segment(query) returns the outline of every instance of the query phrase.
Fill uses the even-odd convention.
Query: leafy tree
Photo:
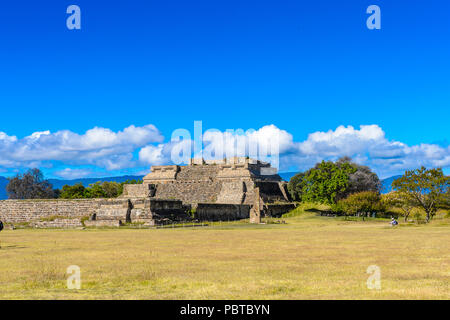
[[[349,174],[349,186],[346,192],[346,196],[355,193],[366,191],[381,192],[381,182],[376,173],[372,172],[370,168],[366,166],[360,165],[353,162],[351,158],[347,157],[343,157],[338,160],[337,163],[338,164],[348,163],[357,169],[354,173]]]
[[[401,192],[397,191],[393,191],[389,193],[382,196],[382,200],[386,206],[400,208],[403,214],[404,220],[406,222],[411,213],[414,208],[414,204],[409,201],[408,200],[407,195],[406,195]]]
[[[305,173],[299,173],[297,174],[291,178],[287,186],[288,191],[294,201],[301,201],[302,195],[303,184],[303,180],[305,176]]]
[[[427,170],[423,165],[420,169],[406,171],[403,176],[393,181],[392,186],[394,190],[399,191],[404,195],[406,201],[410,202],[410,205],[422,208],[426,214],[426,221],[429,222],[434,216],[438,208],[447,204],[447,196],[446,194],[450,185],[450,177],[444,175],[441,168]]]
[[[60,194],[60,198],[67,199],[78,199],[85,198],[86,190],[82,183],[78,183],[72,186],[66,185],[64,185]]]
[[[110,182],[106,181],[102,183],[102,187],[106,198],[113,198],[117,197],[121,195],[123,191],[123,184],[115,182]]]
[[[313,168],[304,173],[297,174],[296,176],[292,177],[288,185],[288,190],[294,200],[299,201],[299,200],[319,202],[332,204],[341,199],[345,198],[351,194],[366,191],[371,191],[379,193],[381,188],[381,183],[377,175],[371,171],[369,167],[356,164],[348,157],[343,157],[334,163],[330,161],[327,162],[323,161],[319,163]]]
[[[335,207],[334,205],[334,211],[339,211],[343,212],[347,215],[363,214],[367,213],[378,212],[385,212],[385,207],[382,201],[379,193],[371,191],[365,191],[361,192],[352,194],[346,198],[339,201]]]
[[[302,191],[302,201],[308,201],[329,204],[333,204],[344,197],[349,186],[349,175],[356,172],[356,168],[347,162],[337,164],[330,161],[322,161],[313,168],[307,171],[302,182],[303,186]]]
[[[93,198],[114,198],[120,196],[123,192],[123,186],[126,184],[137,184],[142,183],[142,180],[128,180],[121,183],[104,181],[106,182],[97,182],[92,184],[88,187],[84,187],[81,183],[76,184],[72,186],[66,185],[62,188],[60,195],[61,198],[70,199]]]
[[[103,186],[101,182],[96,182],[98,183],[90,184],[89,188],[86,188],[85,193],[85,198],[105,198],[106,196],[106,194],[103,188]]]
[[[6,188],[10,199],[46,199],[53,198],[57,197],[57,194],[53,188],[52,184],[45,180],[43,174],[40,170],[35,168],[29,170],[23,174],[19,174],[12,178],[8,178],[9,182]]]

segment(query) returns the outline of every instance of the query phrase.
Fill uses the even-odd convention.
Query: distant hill
[[[398,176],[394,176],[381,180],[382,182],[382,188],[381,193],[386,194],[384,193],[388,193],[392,191],[392,187],[391,185],[393,181],[401,177],[401,175],[396,175]]]
[[[89,178],[69,180],[53,179],[48,179],[55,189],[61,189],[65,185],[74,185],[78,183],[82,183],[86,187],[92,184],[100,181],[101,182],[107,181],[120,183],[129,180],[138,180],[143,178],[143,176],[131,176],[128,175],[124,176],[113,177],[95,178]],[[6,191],[6,187],[8,183],[7,179],[3,177],[0,177],[0,201],[9,198]]]

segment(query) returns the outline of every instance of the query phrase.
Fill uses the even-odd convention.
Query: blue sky
[[[193,121],[201,119],[204,128],[258,130],[270,125],[291,135],[292,143],[286,147],[282,170],[303,170],[319,159],[349,155],[372,167],[383,177],[420,165],[449,167],[450,71],[450,3],[446,1],[383,1],[379,0],[367,1],[128,1],[119,3],[110,1],[40,1],[2,2],[0,13],[0,152],[0,174],[8,176],[32,166],[39,166],[51,177],[68,177],[139,173],[152,164],[167,162],[164,149],[174,129],[181,128],[193,130]],[[71,152],[85,142],[85,132],[97,127],[110,130],[94,132],[109,139],[109,144],[89,144],[92,148]],[[81,30],[67,30],[66,25],[66,7],[76,3],[81,9]],[[374,3],[381,8],[381,30],[368,30],[366,8]],[[134,140],[132,130],[126,135],[116,136],[132,125],[146,132]],[[315,139],[320,132],[328,134],[332,152]],[[352,129],[345,132],[343,141],[335,141],[339,126]],[[56,133],[66,131],[80,135],[68,140]],[[364,147],[348,150],[345,141],[352,145],[365,142]],[[47,132],[32,139],[25,139],[36,132]],[[361,126],[375,125],[372,131],[362,130]],[[369,149],[374,143],[380,146],[376,150]],[[61,151],[52,156],[52,149]]]

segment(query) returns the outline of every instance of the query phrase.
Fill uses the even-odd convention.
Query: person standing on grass
[[[2,231],[4,227],[3,223],[0,219],[0,231]]]

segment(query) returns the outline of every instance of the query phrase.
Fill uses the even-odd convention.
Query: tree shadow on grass
[[[1,242],[0,244],[0,250],[9,249],[24,249],[29,247],[17,245],[1,245]]]
[[[304,212],[309,212],[314,213],[318,216],[328,216],[335,217],[336,215],[336,214],[329,210],[323,210],[316,208],[309,208],[304,210],[306,211]]]

